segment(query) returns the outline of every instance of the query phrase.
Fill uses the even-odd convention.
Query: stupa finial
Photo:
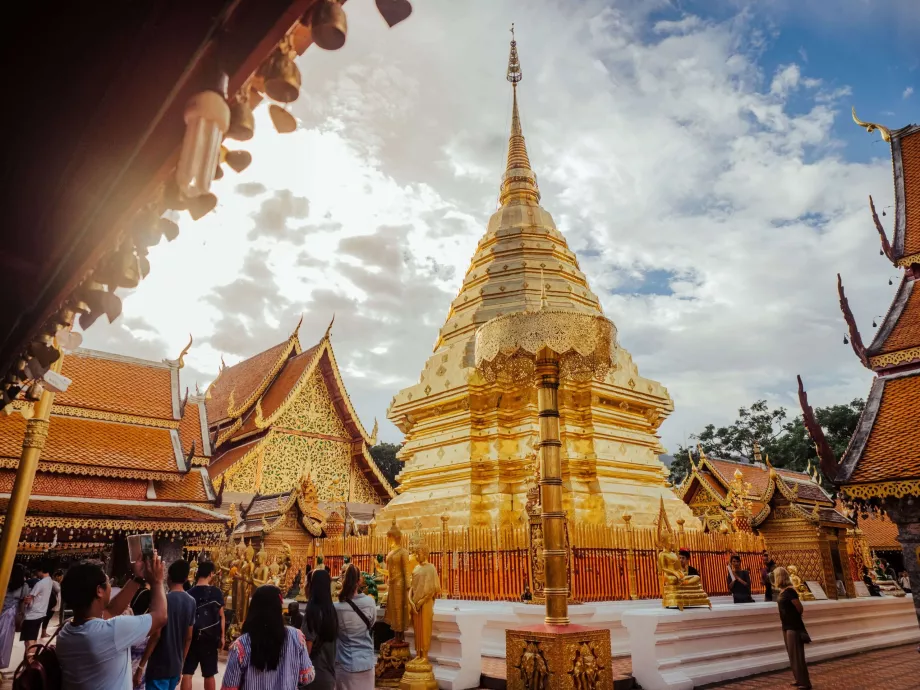
[[[513,23],[511,29],[512,37],[506,78],[513,86],[513,102],[511,131],[509,139],[506,168],[501,184],[500,203],[504,205],[527,203],[538,204],[540,197],[535,174],[531,167],[521,126],[516,93],[517,84],[522,80],[522,72],[518,56]]]

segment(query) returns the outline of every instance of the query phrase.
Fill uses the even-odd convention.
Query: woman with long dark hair
[[[358,593],[360,581],[360,573],[353,563],[345,567],[342,577],[342,587],[335,607],[338,619],[338,629],[335,676],[337,690],[373,690],[375,683],[375,659],[373,641],[373,627],[376,616],[376,606],[373,598],[367,595]],[[319,573],[314,574],[314,586]]]
[[[7,591],[4,598],[0,615],[0,670],[9,667],[15,632],[17,615],[21,614],[23,600],[31,593],[26,583],[26,572],[24,566],[19,563],[14,563],[11,573]]]
[[[304,637],[300,630],[285,625],[282,608],[283,602],[280,589],[272,585],[262,585],[253,594],[241,635],[231,646],[223,679],[222,690],[297,690],[298,686],[311,683],[315,674]]]
[[[804,625],[802,616],[804,611],[803,606],[789,574],[785,568],[779,567],[773,571],[773,580],[776,588],[779,592],[777,599],[785,645],[794,677],[796,687],[802,690],[811,690],[811,685],[805,657],[804,645],[812,641]]]
[[[312,686],[319,690],[335,690],[335,674],[336,642],[338,634],[338,620],[331,592],[331,578],[327,570],[314,571],[310,593],[304,616],[303,632],[307,642],[307,647],[316,671],[316,676]]]

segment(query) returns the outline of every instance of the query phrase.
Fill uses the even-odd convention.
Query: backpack
[[[193,626],[194,639],[201,639],[219,642],[220,632],[220,615],[221,603],[213,598],[213,589],[209,586],[203,591],[190,592],[195,600],[197,605],[195,619]]]
[[[14,673],[12,690],[60,690],[62,686],[62,673],[55,647],[51,644],[62,628],[61,626],[46,643],[33,645],[35,651],[31,662],[24,658]]]

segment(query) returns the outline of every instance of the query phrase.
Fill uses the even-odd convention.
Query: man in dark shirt
[[[775,563],[770,557],[768,551],[762,551],[761,581],[765,588],[765,597],[764,601],[769,602],[773,601],[773,596],[772,573],[775,568]]]
[[[183,590],[183,584],[187,579],[190,567],[188,562],[180,559],[171,564],[168,571],[169,591],[167,595],[167,623],[163,628],[151,635],[134,677],[135,687],[139,684],[141,677],[145,676],[146,690],[175,690],[180,681],[183,663],[191,642],[196,610],[195,600]]]
[[[689,550],[685,548],[681,548],[678,552],[678,556],[683,570],[685,571],[687,575],[694,575],[699,576],[700,574],[697,569],[689,564],[691,554]]]
[[[729,571],[727,577],[728,588],[732,594],[734,603],[753,603],[754,601],[751,595],[751,580],[748,571],[741,569],[741,559],[737,554],[733,554],[730,559]]]
[[[195,599],[197,608],[193,639],[182,670],[182,690],[191,690],[193,677],[200,664],[205,690],[215,690],[215,677],[218,671],[218,650],[223,646],[226,622],[224,610],[224,600],[221,590],[211,584],[215,567],[211,561],[201,561],[199,565],[196,578],[196,585],[189,590],[188,594]]]

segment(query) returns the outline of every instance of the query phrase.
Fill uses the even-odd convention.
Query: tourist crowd
[[[15,633],[20,631],[25,657],[13,686],[83,690],[177,690],[191,690],[193,676],[200,668],[206,690],[215,690],[219,654],[228,631],[222,591],[213,585],[214,563],[201,561],[194,586],[188,584],[189,562],[177,559],[167,570],[157,552],[132,564],[130,577],[115,588],[99,562],[87,561],[53,574],[42,563],[30,579],[22,565],[15,564],[0,616],[0,669],[9,667]],[[285,624],[282,591],[269,583],[255,589],[240,636],[229,645],[222,690],[297,690],[307,684],[318,690],[373,690],[375,657],[373,638],[376,604],[373,598],[360,592],[361,575],[356,566],[348,565],[342,573],[338,602],[333,602],[331,577],[326,570],[313,570],[308,580],[309,600],[302,616],[296,603],[289,608],[291,625]],[[50,639],[43,632],[57,609],[63,621],[64,603],[74,614]]]

